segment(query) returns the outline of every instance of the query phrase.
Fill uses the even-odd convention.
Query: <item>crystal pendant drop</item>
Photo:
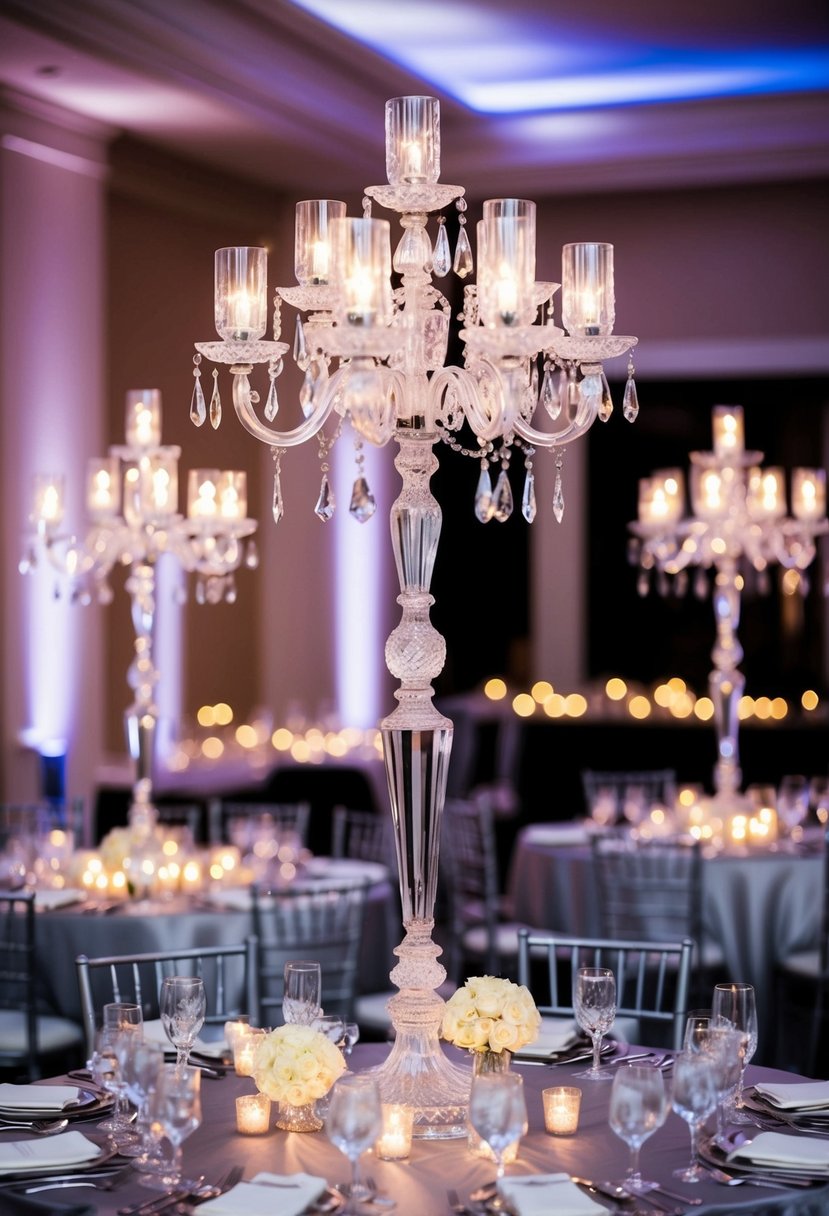
[[[393,261],[393,269],[399,273],[414,270],[425,269],[431,265],[432,257],[432,251],[431,244],[426,233],[423,228],[407,228],[404,233],[395,251]]]
[[[304,379],[299,391],[299,400],[304,417],[308,418],[313,411],[313,400],[315,381],[311,368],[309,367],[305,374]]]
[[[643,598],[648,595],[650,587],[650,577],[648,571],[641,571],[638,577],[636,587],[638,595]]]
[[[693,588],[693,593],[697,599],[702,600],[706,598],[708,593],[708,579],[704,568],[698,567],[694,577]]]
[[[438,277],[445,277],[452,267],[452,257],[445,222],[439,222],[437,235],[432,256],[432,263],[433,273]]]
[[[545,370],[541,388],[540,401],[550,417],[554,421],[560,416],[562,408],[561,383],[561,373],[547,367]]]
[[[461,225],[458,236],[453,264],[453,269],[456,275],[462,279],[472,273],[474,267],[471,247],[465,225]]]
[[[536,515],[537,510],[534,480],[534,475],[531,470],[527,470],[524,485],[522,500],[522,515],[528,523],[532,523]]]
[[[328,521],[333,517],[335,506],[335,502],[327,473],[324,473],[322,478],[319,495],[314,511],[318,518],[324,522]]]
[[[488,523],[493,516],[494,506],[492,486],[489,472],[487,468],[482,468],[477,485],[474,508],[476,517],[481,523]]]
[[[280,473],[278,466],[274,473],[273,495],[272,502],[272,512],[274,523],[278,524],[284,515],[284,507],[282,493]]]
[[[598,410],[598,419],[603,422],[607,422],[611,416],[614,408],[609,386],[605,373],[602,371],[599,378],[600,384],[601,398]]]
[[[293,349],[293,358],[298,367],[302,370],[306,369],[309,361],[303,323],[301,317],[297,316],[294,342]]]
[[[270,422],[274,420],[277,414],[279,408],[276,388],[276,379],[271,379],[264,412],[265,419]]]
[[[561,471],[561,467],[557,467],[556,474],[553,497],[553,511],[555,519],[558,523],[562,522],[564,511],[564,502]]]
[[[627,380],[624,392],[623,403],[623,416],[629,423],[633,423],[638,415],[639,411],[638,395],[634,379],[631,375]]]
[[[200,381],[200,378],[196,377],[191,401],[190,412],[190,418],[194,425],[198,427],[202,426],[206,419],[207,415],[207,410],[206,403]]]
[[[252,570],[258,569],[259,564],[259,556],[257,547],[255,541],[249,540],[246,547],[244,561],[245,567]]]
[[[354,482],[349,509],[349,513],[360,523],[365,523],[372,517],[376,509],[376,501],[368,486],[366,479],[359,475]]]
[[[511,486],[506,470],[502,469],[496,484],[493,501],[494,505],[494,518],[500,522],[505,522],[512,515],[514,506]]]
[[[222,409],[220,397],[218,389],[218,372],[214,370],[214,385],[210,403],[209,412],[210,423],[213,429],[218,429],[221,422],[222,414]]]

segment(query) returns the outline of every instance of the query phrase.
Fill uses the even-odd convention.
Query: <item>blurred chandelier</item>
[[[805,572],[816,556],[816,537],[827,532],[825,470],[814,468],[794,468],[791,491],[792,516],[786,516],[785,476],[781,467],[761,467],[763,452],[744,450],[743,410],[737,406],[715,406],[713,412],[713,452],[691,452],[691,515],[685,515],[685,480],[681,469],[664,469],[639,482],[638,521],[629,525],[634,535],[630,558],[640,565],[639,594],[647,595],[655,570],[659,593],[667,594],[670,575],[677,595],[687,591],[688,566],[696,567],[693,589],[700,598],[708,594],[709,571],[714,570],[713,599],[716,633],[709,684],[717,737],[717,759],[714,772],[715,806],[732,813],[743,808],[738,742],[739,706],[746,682],[738,667],[744,655],[737,636],[745,573],[753,572],[759,591],[769,591],[768,566],[780,564],[790,593],[806,594],[809,585]]]
[[[21,574],[34,570],[43,556],[54,570],[68,581],[72,602],[109,604],[113,597],[108,576],[117,565],[131,568],[125,585],[131,600],[135,655],[126,677],[135,697],[125,714],[128,743],[137,768],[128,819],[136,830],[149,832],[157,819],[152,799],[153,754],[158,713],[154,690],[160,676],[154,662],[154,630],[156,603],[156,561],[166,553],[174,557],[185,571],[195,573],[197,603],[235,602],[236,594],[234,573],[243,563],[250,569],[259,564],[254,542],[241,543],[256,530],[257,522],[246,517],[247,493],[245,472],[197,469],[189,470],[187,518],[178,514],[178,464],[181,448],[161,444],[161,396],[158,390],[132,390],[126,396],[126,444],[110,447],[108,456],[89,460],[86,481],[86,503],[92,526],[82,541],[60,530],[64,513],[64,478],[58,475],[38,475],[35,479],[34,506],[31,517],[37,531],[20,564]]]
[[[347,419],[355,432],[357,471],[349,511],[361,523],[372,517],[376,504],[363,472],[362,441],[381,446],[394,437],[403,490],[391,509],[391,533],[401,593],[402,618],[385,645],[387,668],[400,683],[397,708],[381,724],[398,859],[405,935],[391,979],[400,990],[388,1004],[397,1035],[390,1056],[376,1074],[384,1100],[416,1106],[415,1136],[434,1138],[464,1136],[470,1074],[447,1061],[438,1044],[443,1003],[434,990],[446,979],[432,936],[441,820],[453,726],[432,704],[432,684],[445,662],[445,641],[430,622],[430,586],[442,515],[428,484],[439,464],[432,450],[438,439],[481,464],[473,506],[479,521],[506,520],[514,510],[508,470],[513,451],[521,454],[526,470],[521,510],[529,522],[537,511],[531,459],[539,447],[557,450],[553,510],[560,522],[564,508],[561,473],[563,447],[587,432],[597,418],[607,422],[613,407],[602,361],[631,351],[638,339],[614,335],[613,248],[605,243],[569,244],[563,250],[562,330],[550,321],[551,300],[559,285],[535,280],[535,203],[518,199],[488,200],[478,227],[478,286],[466,286],[461,314],[464,367],[445,366],[451,305],[432,283],[453,270],[462,279],[473,271],[462,187],[440,183],[439,102],[432,97],[402,97],[386,102],[386,184],[366,188],[361,218],[346,218],[344,202],[313,199],[296,204],[295,261],[298,286],[276,289],[273,342],[263,340],[267,323],[267,266],[263,248],[218,249],[215,259],[215,313],[220,342],[196,343],[191,419],[218,427],[222,410],[215,368],[209,407],[201,386],[201,359],[231,366],[234,408],[244,428],[270,448],[275,462],[273,514],[277,523],[284,513],[279,464],[286,449],[317,437],[323,473],[315,513],[324,521],[334,513],[327,458]],[[299,310],[293,356],[305,375],[300,393],[301,419],[292,429],[276,430],[278,378],[289,346],[280,341],[282,301]],[[403,233],[392,259],[389,221],[371,217],[372,201],[399,215]],[[268,365],[268,384],[261,419],[249,378],[255,365]],[[631,360],[622,411],[631,423],[639,412]],[[453,258],[442,212],[455,203],[460,230]],[[548,432],[535,422],[536,414],[557,425]],[[438,213],[434,245],[426,225]],[[401,277],[393,290],[392,269]]]

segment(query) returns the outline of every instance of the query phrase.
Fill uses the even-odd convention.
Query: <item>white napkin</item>
[[[786,1083],[759,1082],[754,1085],[756,1092],[770,1099],[772,1103],[784,1110],[803,1110],[829,1107],[829,1081]]]
[[[590,835],[586,827],[580,824],[563,823],[559,824],[549,824],[531,827],[526,834],[526,838],[537,844],[552,846],[581,845],[589,843]]]
[[[206,892],[202,898],[207,902],[222,907],[238,911],[249,911],[252,906],[252,900],[249,888],[243,887],[222,887],[214,891]]]
[[[597,1203],[577,1187],[565,1173],[522,1177],[513,1176],[505,1177],[499,1184],[499,1189],[518,1216],[549,1216],[552,1212],[557,1216],[584,1216],[594,1213],[607,1213],[607,1207]]]
[[[78,1100],[80,1093],[77,1087],[58,1085],[54,1086],[0,1083],[0,1108],[7,1110],[34,1110],[46,1112],[60,1112],[69,1104]]]
[[[0,1174],[30,1170],[37,1171],[57,1167],[82,1164],[93,1160],[101,1154],[102,1148],[88,1139],[81,1132],[73,1130],[48,1138],[9,1142],[0,1144]]]
[[[302,1173],[290,1175],[283,1175],[261,1172],[250,1182],[241,1182],[220,1196],[201,1204],[200,1211],[208,1216],[276,1216],[298,1216],[327,1189],[325,1179]]]
[[[535,1041],[520,1048],[515,1054],[519,1057],[546,1059],[573,1046],[580,1038],[580,1031],[573,1019],[563,1019],[543,1018],[539,1034]]]
[[[829,1173],[829,1141],[800,1135],[792,1135],[776,1132],[761,1132],[751,1141],[740,1146],[728,1154],[728,1160],[736,1163],[745,1162],[757,1165],[776,1166],[787,1168],[805,1168],[812,1172]]]
[[[54,888],[36,889],[35,896],[35,905],[36,909],[48,911],[79,902],[85,901],[88,893],[82,889],[64,888],[60,889]]]
[[[230,1052],[230,1047],[224,1038],[212,1041],[206,1041],[197,1036],[193,1044],[192,1051],[198,1055],[219,1058]],[[157,1019],[143,1022],[143,1028],[145,1041],[162,1045],[166,1051],[171,1052],[175,1050],[168,1037],[161,1021]]]

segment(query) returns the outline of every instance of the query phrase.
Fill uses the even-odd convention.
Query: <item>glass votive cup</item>
[[[246,1032],[249,1028],[249,1015],[239,1015],[236,1019],[225,1021],[223,1029],[224,1038],[231,1053],[233,1053],[235,1046],[235,1040],[242,1031]]]
[[[259,1093],[252,1095],[245,1095],[236,1098],[236,1125],[238,1133],[246,1135],[261,1135],[269,1130],[271,1101],[266,1095]]]
[[[253,1064],[255,1053],[261,1037],[266,1032],[262,1029],[242,1026],[237,1033],[233,1046],[234,1069],[237,1076],[251,1076],[253,1071]]]
[[[582,1091],[576,1087],[549,1087],[542,1091],[545,1128],[547,1132],[554,1135],[572,1135],[577,1132]]]
[[[383,1131],[376,1141],[374,1147],[375,1154],[379,1159],[390,1161],[407,1159],[411,1151],[413,1128],[414,1108],[404,1104],[382,1103]]]

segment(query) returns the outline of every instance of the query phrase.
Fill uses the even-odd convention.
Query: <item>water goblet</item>
[[[711,1028],[712,1013],[710,1009],[690,1010],[686,1015],[682,1050],[686,1052],[697,1052],[703,1050]]]
[[[674,1170],[674,1176],[688,1183],[697,1183],[709,1173],[699,1160],[699,1134],[704,1121],[716,1107],[718,1094],[713,1056],[704,1050],[681,1052],[674,1061],[672,1102],[673,1108],[689,1125],[691,1140],[691,1154],[688,1166]]]
[[[615,1073],[611,1090],[609,1112],[609,1124],[614,1133],[628,1144],[630,1151],[629,1165],[622,1186],[633,1194],[642,1194],[659,1185],[643,1178],[639,1166],[639,1157],[642,1143],[663,1124],[668,1112],[668,1104],[662,1071],[653,1065],[621,1064]]]
[[[131,1125],[127,1109],[127,1096],[116,1047],[117,1040],[121,1037],[138,1037],[136,1030],[123,1031],[110,1027],[97,1031],[93,1053],[87,1063],[92,1081],[114,1096],[112,1115],[97,1124],[97,1129],[106,1132],[116,1148],[120,1150],[134,1143],[137,1138]]]
[[[325,1035],[335,1046],[342,1047],[345,1041],[345,1022],[341,1016],[334,1014],[321,1014],[312,1021],[312,1027]]]
[[[473,1076],[469,1102],[469,1121],[482,1140],[489,1146],[496,1163],[495,1195],[486,1203],[489,1211],[509,1211],[507,1205],[499,1193],[498,1185],[505,1173],[505,1151],[527,1131],[527,1112],[522,1078],[518,1073],[501,1072],[477,1074]]]
[[[201,1072],[198,1068],[177,1064],[162,1064],[148,1098],[148,1116],[152,1124],[160,1126],[172,1150],[171,1156],[156,1173],[146,1175],[143,1180],[144,1184],[169,1194],[189,1186],[190,1182],[182,1177],[182,1143],[201,1123],[202,1117],[200,1093]]]
[[[342,1048],[343,1054],[347,1057],[351,1055],[353,1048],[359,1040],[360,1036],[360,1031],[359,1024],[355,1022],[345,1022],[344,1027],[344,1044]]]
[[[286,1023],[304,1024],[308,1025],[321,1014],[321,968],[319,962],[304,960],[289,960],[284,967],[283,1016]]]
[[[600,1068],[600,1058],[602,1039],[613,1023],[616,1013],[616,988],[614,974],[609,968],[589,967],[579,967],[573,979],[573,1004],[576,1023],[591,1036],[593,1051],[593,1060],[590,1068],[573,1075],[591,1080],[611,1079],[613,1072]]]
[[[754,987],[745,983],[723,983],[715,986],[712,1004],[712,1015],[715,1026],[728,1026],[740,1032],[743,1037],[740,1074],[730,1116],[733,1123],[754,1125],[755,1121],[744,1109],[742,1094],[746,1067],[756,1051],[758,1036],[758,1028]]]
[[[198,977],[182,976],[167,976],[162,982],[159,998],[159,1012],[161,1021],[167,1036],[176,1049],[178,1065],[187,1065],[193,1044],[204,1023],[206,1012],[206,996],[202,979]]]
[[[133,1143],[119,1149],[122,1155],[146,1159],[148,1147],[145,1134],[147,1125],[146,1110],[149,1095],[155,1084],[160,1070],[164,1064],[163,1048],[160,1043],[148,1042],[131,1033],[121,1033],[115,1038],[115,1050],[126,1095],[137,1110],[137,1126],[142,1130]]]
[[[381,1097],[376,1081],[364,1074],[345,1074],[335,1084],[331,1092],[325,1125],[328,1138],[348,1159],[351,1165],[351,1180],[347,1187],[347,1203],[342,1213],[356,1213],[362,1210],[359,1202],[370,1195],[370,1190],[359,1182],[359,1157],[372,1146],[383,1128]]]
[[[725,1025],[721,1026],[711,1025],[701,1045],[701,1050],[711,1057],[717,1091],[716,1127],[714,1141],[719,1146],[727,1149],[731,1147],[725,1140],[725,1123],[733,1120],[733,1097],[740,1077],[743,1040],[743,1033]]]
[[[787,832],[791,847],[795,847],[802,834],[802,824],[807,818],[809,807],[809,782],[804,775],[785,775],[781,780],[777,793],[777,812],[779,820]]]
[[[141,1006],[133,1002],[111,1002],[104,1005],[102,1011],[102,1025],[104,1029],[120,1030],[134,1027],[143,1028],[143,1015]]]

